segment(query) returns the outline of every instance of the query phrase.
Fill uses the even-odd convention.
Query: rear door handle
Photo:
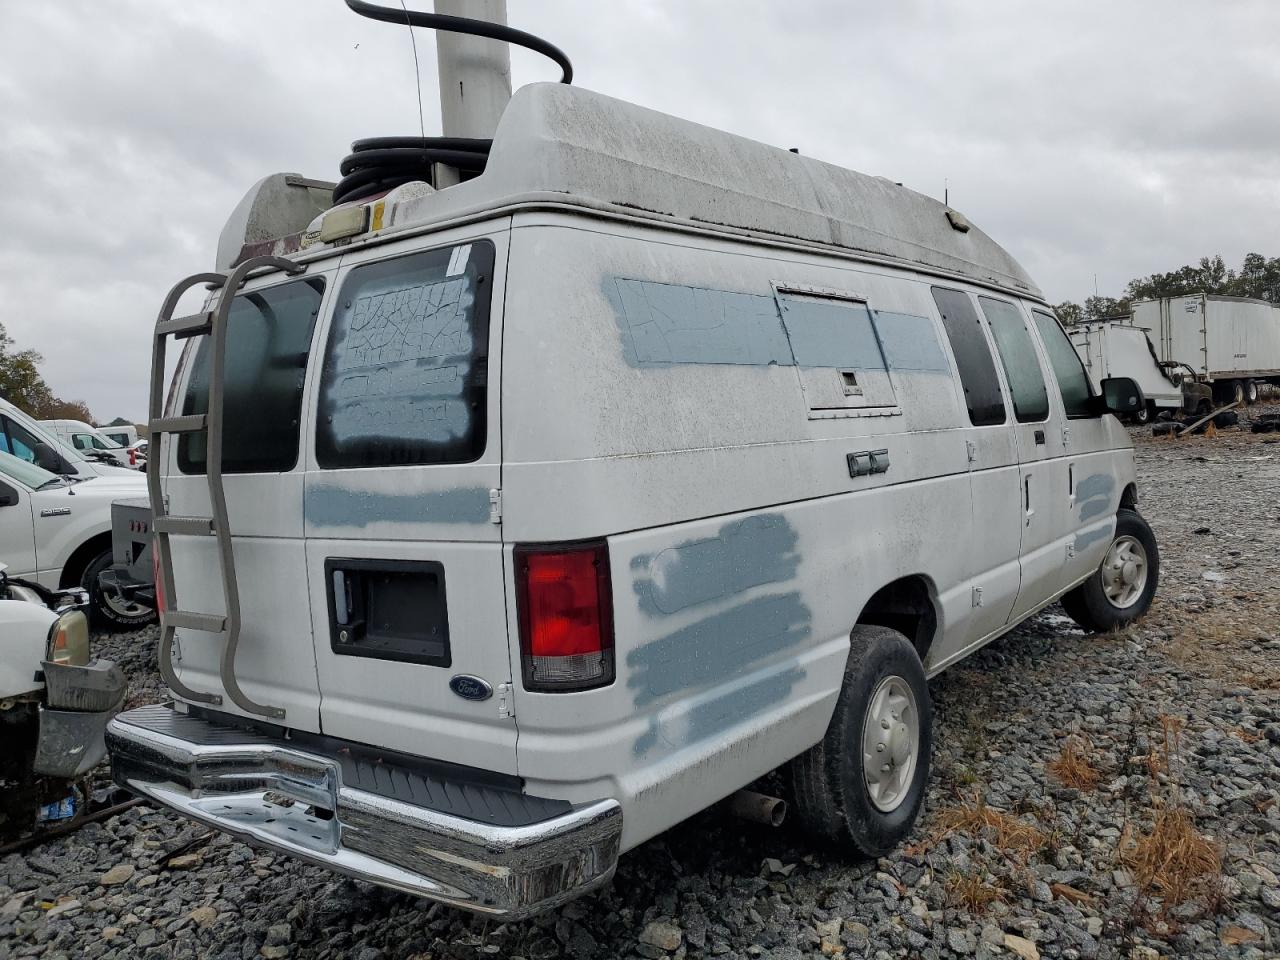
[[[1025,523],[1029,527],[1035,514],[1035,511],[1031,504],[1031,485],[1032,477],[1028,473],[1024,478],[1025,512]]]
[[[1037,445],[1044,445],[1046,442],[1046,438],[1045,431],[1041,429],[1034,430],[1034,440]]]

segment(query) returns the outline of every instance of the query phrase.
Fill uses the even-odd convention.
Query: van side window
[[[315,454],[321,468],[471,462],[485,451],[489,306],[494,255],[493,243],[481,241],[361,265],[349,272],[337,297],[320,381]]]
[[[1019,308],[1010,302],[985,296],[978,299],[992,329],[997,348],[1010,390],[1016,418],[1020,423],[1039,422],[1048,419],[1049,409],[1048,394],[1035,345]]]
[[[1051,314],[1033,309],[1032,313],[1049,356],[1050,362],[1062,396],[1067,416],[1071,418],[1089,417],[1093,415],[1090,402],[1092,391],[1089,380],[1079,356],[1062,328]]]
[[[940,313],[959,371],[971,422],[975,426],[1005,423],[1005,409],[992,354],[977,313],[968,294],[963,291],[933,286],[932,293]]]
[[[319,311],[324,285],[321,278],[308,278],[238,295],[229,311],[223,384],[223,471],[227,473],[278,472],[290,471],[297,462],[303,385],[314,324]],[[211,338],[203,337],[199,344],[182,406],[182,415],[208,413]],[[178,446],[178,467],[184,474],[204,473],[206,461],[206,433],[182,433]]]

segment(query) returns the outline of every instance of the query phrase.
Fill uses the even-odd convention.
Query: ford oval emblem
[[[455,675],[449,682],[450,689],[461,698],[472,701],[483,701],[489,699],[492,695],[492,688],[486,681],[478,677],[470,675]]]

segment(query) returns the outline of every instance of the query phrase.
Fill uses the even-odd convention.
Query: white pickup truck
[[[91,770],[105,756],[104,728],[124,700],[125,682],[121,669],[110,661],[91,658],[87,619],[82,611],[88,600],[83,590],[51,591],[35,582],[8,577],[5,564],[0,563],[0,738],[5,746],[0,752],[0,838],[6,839],[28,832],[42,807],[73,808],[74,782]]]
[[[97,621],[116,628],[137,627],[153,620],[156,612],[145,603],[111,594],[99,587],[99,574],[112,565],[111,514],[113,501],[141,496],[145,490],[144,478],[137,471],[114,471],[110,474],[81,476],[60,475],[10,453],[0,452],[0,560],[18,577],[31,580],[48,589],[82,587],[90,596],[90,615]]]

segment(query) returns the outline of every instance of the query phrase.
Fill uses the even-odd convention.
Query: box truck
[[[1139,423],[1147,423],[1161,410],[1199,414],[1208,413],[1212,405],[1211,390],[1183,365],[1159,361],[1147,331],[1132,325],[1128,317],[1076,325],[1068,329],[1072,344],[1096,383],[1111,377],[1122,376],[1132,378],[1140,385],[1147,403],[1134,414],[1132,419]]]
[[[1215,396],[1220,401],[1254,402],[1259,382],[1280,383],[1280,306],[1263,300],[1201,293],[1139,302],[1133,304],[1132,325],[1150,330],[1159,360],[1185,363],[1214,387]]]

